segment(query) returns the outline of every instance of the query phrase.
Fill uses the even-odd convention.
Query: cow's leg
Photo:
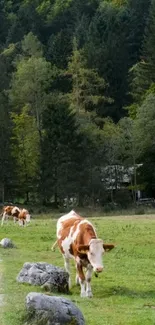
[[[88,297],[92,297],[93,295],[91,289],[91,281],[93,269],[91,265],[92,264],[88,264],[86,274],[86,296]]]
[[[77,271],[76,274],[75,281],[76,285],[80,285],[79,276]]]
[[[78,265],[77,261],[75,264],[76,270],[75,282],[77,286],[80,285],[79,274],[77,265]]]
[[[18,222],[19,226],[23,226],[23,220],[22,219],[18,219]]]
[[[76,261],[75,264],[76,270],[75,283],[76,285],[80,285],[79,276],[78,268],[77,267],[78,261]]]
[[[3,226],[4,221],[7,220],[8,220],[8,214],[7,216],[6,212],[4,212],[2,217],[1,226]]]
[[[69,288],[71,288],[71,284],[70,271],[70,267],[69,258],[64,257],[64,264],[66,271],[69,275]]]
[[[13,218],[15,224],[17,221],[17,217],[15,216]]]
[[[86,293],[85,286],[86,282],[85,280],[85,276],[84,274],[82,265],[79,263],[77,263],[77,268],[79,281],[81,289],[81,297],[86,297]]]

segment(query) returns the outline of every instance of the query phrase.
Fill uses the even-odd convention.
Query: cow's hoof
[[[89,290],[86,294],[87,297],[92,298],[93,296],[92,292],[90,291]]]
[[[86,297],[86,292],[82,292],[81,295],[82,298]]]

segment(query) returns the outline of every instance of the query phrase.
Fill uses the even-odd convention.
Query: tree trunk
[[[136,198],[137,184],[137,172],[135,158],[134,156],[134,190],[135,188],[134,193],[134,202],[136,202]]]
[[[29,200],[29,191],[26,191],[26,201],[28,204]]]
[[[58,198],[57,191],[55,191],[54,196],[54,205],[57,209],[58,205]]]

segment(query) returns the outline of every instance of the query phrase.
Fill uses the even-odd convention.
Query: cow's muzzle
[[[103,267],[96,267],[94,270],[95,273],[99,273],[103,271]]]

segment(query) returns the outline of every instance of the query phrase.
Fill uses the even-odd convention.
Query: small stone
[[[4,248],[15,248],[16,247],[12,241],[12,240],[8,238],[4,238],[0,241],[0,245]]]

